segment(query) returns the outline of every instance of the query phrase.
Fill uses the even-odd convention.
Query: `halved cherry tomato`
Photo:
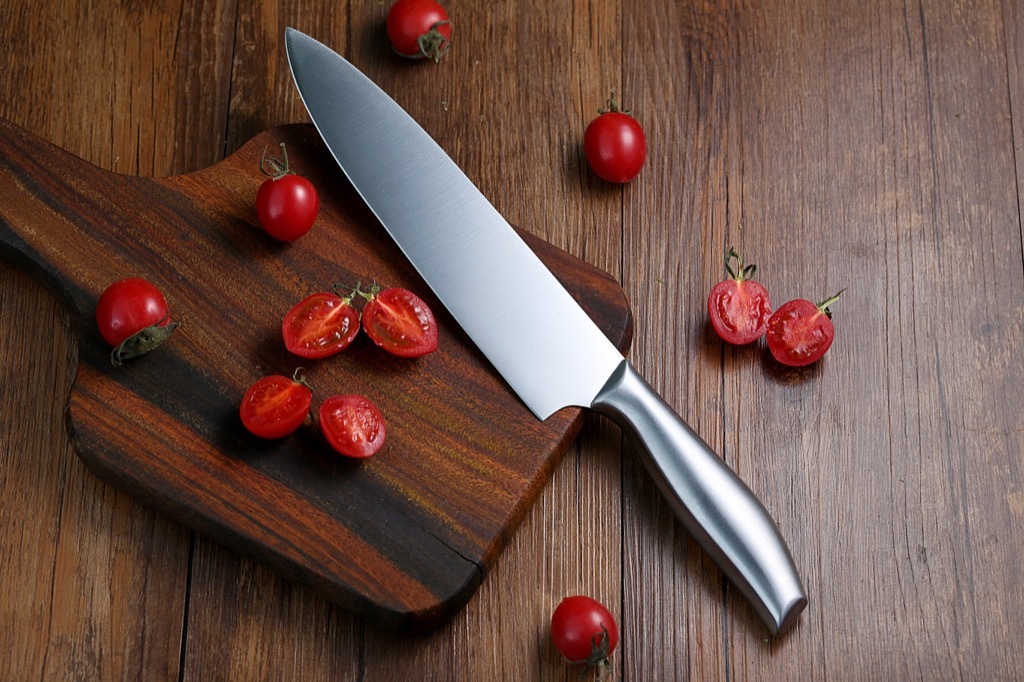
[[[312,398],[312,393],[309,387],[302,381],[300,371],[297,369],[293,378],[277,375],[266,376],[253,384],[244,395],[240,407],[240,417],[243,424],[251,433],[262,438],[273,439],[281,438],[292,433],[300,427],[309,415]]]
[[[342,455],[354,458],[364,458],[372,456],[380,450],[386,438],[386,427],[384,419],[378,408],[368,399],[359,395],[335,395],[324,401],[319,410],[320,427],[331,446]]]
[[[438,329],[433,313],[427,304],[420,298],[404,288],[391,288],[381,291],[375,286],[370,293],[359,292],[368,300],[362,311],[362,325],[368,336],[380,347],[396,355],[407,357],[421,356],[436,350],[438,341]]]
[[[755,341],[764,334],[771,312],[771,302],[767,291],[763,285],[749,279],[756,270],[756,265],[752,264],[744,266],[742,259],[734,249],[730,248],[726,255],[725,266],[730,278],[717,283],[711,291],[707,303],[709,316],[712,326],[721,339],[731,344],[742,345]],[[737,264],[735,271],[731,265],[733,258]]]
[[[613,183],[626,183],[635,178],[641,171],[646,158],[647,147],[645,134],[639,122],[626,111],[619,108],[613,91],[605,109],[599,109],[599,116],[591,121],[584,133],[584,152],[589,165],[593,172],[603,179]]]
[[[452,30],[449,16],[443,7],[434,0],[397,0],[390,8],[386,21],[386,29],[394,50],[402,56],[415,59],[431,58],[437,63],[449,48]]]
[[[618,630],[616,622],[609,610],[597,600],[586,596],[571,596],[563,599],[552,614],[551,625],[551,636],[556,649],[569,662],[582,664],[586,667],[580,673],[581,680],[590,669],[597,668],[600,673],[605,671],[609,666],[608,658],[614,650],[618,642]]]
[[[258,221],[261,227],[269,234],[280,241],[293,242],[308,232],[314,223],[319,209],[319,196],[310,180],[290,172],[285,144],[281,143],[282,159],[267,158],[265,149],[260,165],[261,171],[270,177],[262,183],[257,192],[255,202]]]
[[[126,278],[110,284],[102,293],[97,304],[96,319],[99,330],[105,341],[114,348],[110,358],[115,365],[120,365],[123,360],[139,356],[154,349],[165,341],[180,324],[170,320],[166,300],[158,288],[147,280],[139,278]]]
[[[285,314],[282,324],[282,334],[285,346],[292,353],[301,357],[312,359],[324,358],[339,352],[350,344],[358,333],[360,325],[358,310],[351,304],[351,296],[343,297],[334,293],[320,292],[311,295],[299,302]]]
[[[770,352],[781,364],[794,367],[809,365],[820,359],[831,347],[834,337],[834,330],[829,306],[838,301],[841,291],[819,305],[805,299],[797,299],[786,302],[774,312],[768,322],[766,339]]]

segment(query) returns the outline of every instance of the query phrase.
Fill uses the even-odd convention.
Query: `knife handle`
[[[676,515],[692,535],[747,598],[773,634],[780,634],[795,622],[808,602],[791,555],[776,525],[764,507],[750,490],[648,384],[627,361],[623,361],[590,405],[594,410],[612,419],[625,431],[640,441],[642,461]]]

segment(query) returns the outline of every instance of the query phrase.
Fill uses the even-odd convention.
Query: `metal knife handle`
[[[752,492],[646,382],[625,359],[599,393],[590,407],[607,416],[640,441],[643,462],[679,519],[751,603],[773,634],[781,633],[793,624],[808,602],[790,553],[774,521]]]

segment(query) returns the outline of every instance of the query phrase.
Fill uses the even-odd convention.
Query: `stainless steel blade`
[[[637,452],[677,516],[747,598],[774,634],[788,629],[808,602],[792,559],[774,521],[750,490],[648,385],[599,330],[541,262],[441,148],[396,103],[353,66],[324,45],[290,28],[285,37],[292,74],[315,126],[350,181],[450,312],[529,408],[542,420],[564,406],[589,407],[613,419],[643,447]]]
[[[302,98],[317,129],[352,184],[440,300],[525,404],[541,419],[566,406],[588,407],[623,357],[496,210],[450,158],[405,111],[358,70],[327,47],[297,31],[288,30],[286,41],[290,64]]]

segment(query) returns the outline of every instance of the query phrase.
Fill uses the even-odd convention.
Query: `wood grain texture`
[[[0,122],[0,246],[11,261],[21,262],[67,301],[81,338],[80,365],[68,405],[68,429],[81,457],[98,475],[206,535],[260,559],[379,625],[412,630],[434,627],[463,607],[580,427],[580,409],[566,410],[542,422],[534,418],[432,295],[345,180],[312,125],[280,127],[259,135],[225,160],[196,173],[153,180],[118,175],[92,168],[21,130]],[[300,363],[319,403],[329,394],[364,394],[380,407],[389,425],[386,447],[374,458],[356,463],[333,455],[315,428],[269,443],[250,436],[237,418],[238,401],[248,387],[265,374],[289,374],[297,362],[280,342],[280,320],[297,301],[337,284],[373,281],[417,290],[437,313],[439,350],[424,359],[398,361],[365,340],[326,362]],[[108,283],[129,276],[144,277],[161,290],[182,326],[157,352],[115,367],[93,321],[95,302]],[[323,194],[315,230],[294,244],[283,246],[257,228],[251,199],[265,178],[259,171],[261,153],[283,145],[289,150],[289,163]],[[628,347],[631,329],[630,310],[616,282],[600,271],[526,234],[529,244],[616,345]]]
[[[634,363],[760,496],[781,526],[809,591],[809,609],[786,637],[769,641],[749,610],[672,517],[612,427],[592,417],[468,606],[439,631],[415,639],[382,632],[229,550],[184,530],[96,480],[72,455],[56,397],[67,393],[75,348],[63,308],[32,279],[0,262],[0,505],[0,641],[14,643],[0,662],[2,678],[374,679],[573,679],[547,642],[546,620],[561,595],[579,590],[600,596],[617,610],[623,632],[614,672],[623,679],[1016,679],[1024,663],[1016,635],[1024,618],[1024,588],[1020,577],[1024,412],[1021,407],[1024,254],[1020,203],[1024,14],[1015,0],[815,0],[444,2],[456,23],[455,47],[440,68],[393,59],[380,32],[388,3],[368,0],[101,2],[93,0],[10,0],[0,5],[0,115],[103,168],[144,175],[182,174],[209,166],[267,127],[306,120],[287,75],[280,43],[285,24],[305,30],[349,55],[431,131],[511,221],[620,278],[636,312]],[[818,300],[848,286],[835,311],[837,342],[819,367],[780,371],[758,346],[736,349],[718,344],[704,322],[703,296],[722,274],[722,252],[731,244],[756,264],[776,303],[798,295]],[[578,154],[582,130],[612,86],[646,127],[651,153],[642,176],[623,189],[593,180]]]

